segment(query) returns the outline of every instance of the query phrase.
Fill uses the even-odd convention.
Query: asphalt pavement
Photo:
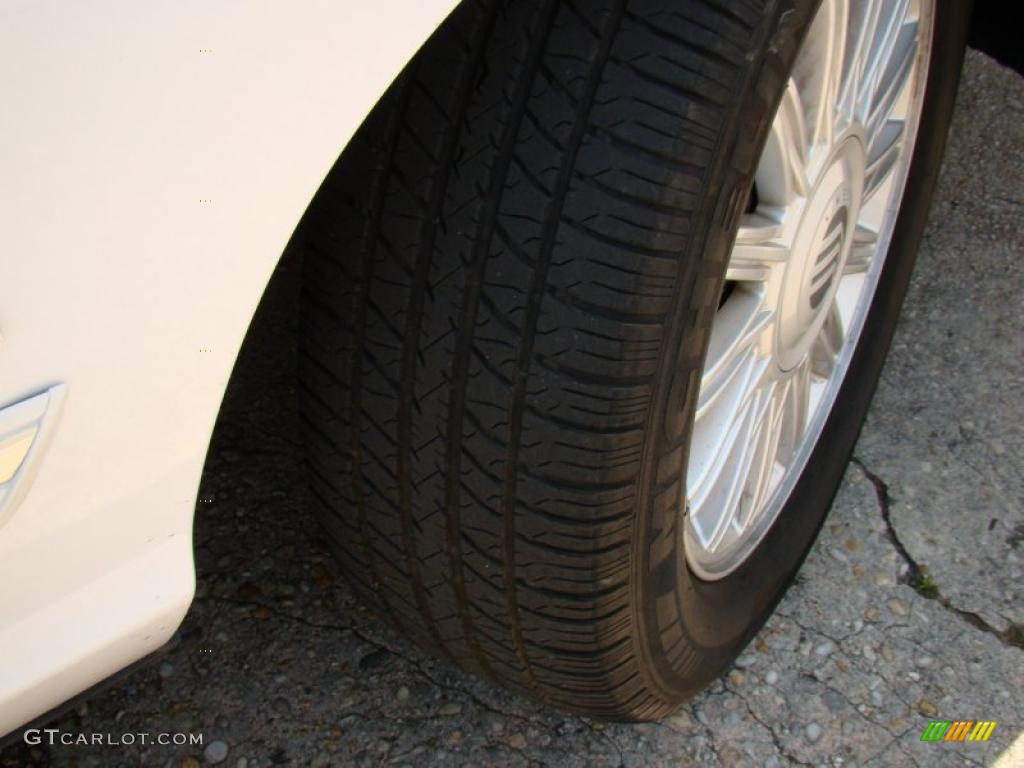
[[[912,287],[874,405],[830,517],[796,583],[766,626],[728,674],[662,723],[606,724],[558,712],[503,692],[419,651],[365,611],[340,580],[312,520],[300,470],[294,384],[297,266],[301,254],[288,254],[269,289],[232,383],[210,452],[196,523],[197,598],[170,649],[49,725],[71,734],[203,734],[203,745],[33,746],[17,743],[0,753],[0,768],[40,765],[127,766],[418,765],[658,766],[889,765],[1024,765],[1024,189],[1024,78],[974,51],[968,55],[947,155]],[[932,720],[996,720],[991,738],[985,743],[921,742],[922,730]]]

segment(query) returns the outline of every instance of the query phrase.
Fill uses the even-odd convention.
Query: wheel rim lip
[[[849,369],[853,354],[857,347],[884,268],[916,144],[931,56],[934,0],[919,0],[917,7],[917,36],[913,67],[901,89],[910,92],[903,128],[902,146],[894,167],[887,175],[892,179],[881,220],[873,253],[844,335],[842,346],[835,358],[833,372],[807,413],[807,424],[783,476],[760,509],[751,510],[749,517],[755,521],[746,527],[726,552],[717,554],[703,545],[694,529],[694,517],[688,492],[682,509],[684,550],[688,568],[699,578],[709,581],[725,578],[746,563],[773,525],[804,471],[809,458],[819,443],[821,435]],[[838,302],[835,293],[840,290],[843,277],[841,273],[825,303]],[[750,442],[760,441],[761,437],[756,426],[750,433]],[[860,222],[854,217],[850,228],[856,228]],[[865,148],[865,167],[869,164]],[[904,22],[910,17],[905,9]]]

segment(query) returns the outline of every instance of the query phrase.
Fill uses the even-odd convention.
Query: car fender
[[[0,6],[0,169],[0,410],[59,384],[63,405],[48,412],[48,446],[37,456],[33,481],[0,529],[0,734],[16,727],[166,642],[183,618],[193,594],[192,524],[198,484],[212,428],[234,361],[261,294],[295,226],[341,149],[394,77],[452,7],[454,0],[393,0],[385,4],[330,0],[184,0],[180,2],[9,0]]]

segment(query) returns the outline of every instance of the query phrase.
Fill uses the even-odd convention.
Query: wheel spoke
[[[806,430],[808,417],[811,381],[811,364],[806,358],[797,368],[789,380],[790,386],[783,407],[779,459],[787,465],[796,451]]]
[[[880,98],[893,82],[893,76],[900,68],[899,62],[909,40],[912,44],[916,38],[916,24],[906,22],[910,0],[889,0],[873,4],[876,13],[870,18],[871,28],[865,30],[865,35],[858,43],[859,66],[856,74],[854,107],[856,118],[863,124],[868,124],[870,115],[876,110]]]
[[[851,20],[851,27],[857,30],[856,35],[851,39],[847,54],[843,86],[840,92],[840,105],[849,118],[866,123],[887,69],[908,14],[910,0],[880,0],[859,5],[860,13],[856,19]]]
[[[902,149],[902,139],[905,126],[902,120],[888,120],[876,134],[869,148],[865,179],[864,200],[868,201],[882,185],[896,165]]]
[[[706,494],[712,494],[721,510],[712,525],[706,526],[705,530],[710,528],[707,545],[710,551],[716,550],[730,534],[738,534],[736,527],[752,470],[760,461],[765,445],[763,430],[772,407],[776,386],[773,382],[756,392],[745,411],[745,418],[735,433],[745,439],[735,440],[730,446],[729,464],[732,470],[716,473],[713,483],[706,487]],[[701,500],[707,502],[707,495]]]
[[[760,439],[764,441],[764,445],[761,449],[757,464],[751,474],[748,492],[749,502],[744,516],[737,521],[742,528],[755,523],[758,514],[762,511],[769,495],[774,489],[784,473],[784,467],[778,460],[779,451],[785,424],[785,413],[790,394],[791,382],[786,382],[776,388],[771,411],[766,419],[765,432]]]
[[[749,213],[742,216],[736,239],[736,244],[753,245],[761,245],[779,241],[782,234],[783,228],[778,219],[784,214],[778,212],[776,216],[770,216],[765,213]]]
[[[892,113],[899,97],[907,83],[917,51],[918,27],[916,21],[901,25],[885,65],[881,70],[874,86],[865,121],[865,127],[869,140],[873,140],[879,130],[883,128],[887,120]]]
[[[724,424],[711,424],[709,418],[695,426],[687,478],[687,490],[692,510],[706,510],[720,516],[724,509],[721,505],[707,505],[708,498],[732,474],[727,468],[731,465],[735,473],[735,457],[750,441],[750,432],[756,426],[755,419],[759,385],[764,379],[765,366],[755,366],[748,370],[741,384],[745,391],[738,404],[727,413],[721,408],[715,415],[724,416]]]
[[[810,185],[807,175],[808,152],[810,140],[804,118],[805,112],[796,82],[790,79],[770,131],[755,177],[759,198],[768,205],[787,206],[800,197],[806,196]]]
[[[687,486],[693,506],[700,507],[722,470],[723,465],[735,451],[735,443],[762,388],[770,383],[766,377],[771,362],[766,358],[755,354],[756,342],[770,323],[772,313],[762,308],[760,298],[749,296],[746,302],[730,300],[720,314],[733,305],[724,325],[719,318],[713,331],[696,413],[687,478]]]
[[[787,245],[778,239],[781,227],[770,219],[754,214],[747,214],[742,221],[726,271],[726,280],[737,281],[763,281],[767,279],[773,266],[787,261],[791,252]]]
[[[824,0],[808,37],[815,43],[804,48],[796,63],[794,76],[799,84],[805,110],[805,121],[809,128],[809,140],[811,147],[831,147],[837,132],[837,122],[840,116],[837,107],[844,71],[844,61],[848,24],[848,3],[841,0]]]
[[[864,273],[868,270],[876,252],[877,244],[877,234],[862,225],[858,225],[854,231],[852,246],[843,270],[843,275],[851,275]]]
[[[869,66],[873,42],[882,12],[882,3],[865,3],[857,5],[858,14],[850,19],[850,28],[857,31],[852,36],[846,49],[844,75],[839,97],[839,107],[848,121],[852,121],[862,93],[863,78]]]
[[[837,304],[833,303],[811,350],[810,355],[810,373],[822,379],[828,379],[834,371],[836,362],[842,348],[844,336],[841,317]]]
[[[745,292],[731,298],[720,311],[713,329],[701,382],[701,386],[696,415],[698,422],[727,393],[735,395],[731,390],[736,379],[747,374],[756,361],[756,345],[774,318],[774,313],[765,307],[761,295]]]

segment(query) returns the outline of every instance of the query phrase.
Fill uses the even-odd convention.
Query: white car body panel
[[[3,0],[0,4],[0,335],[0,409],[61,383],[65,394],[30,486],[0,530],[0,734],[8,732],[165,643],[180,623],[193,596],[192,525],[197,488],[212,427],[239,347],[267,280],[305,208],[341,149],[388,84],[454,4],[454,0],[392,0],[386,4],[340,0],[187,0],[183,2]]]

